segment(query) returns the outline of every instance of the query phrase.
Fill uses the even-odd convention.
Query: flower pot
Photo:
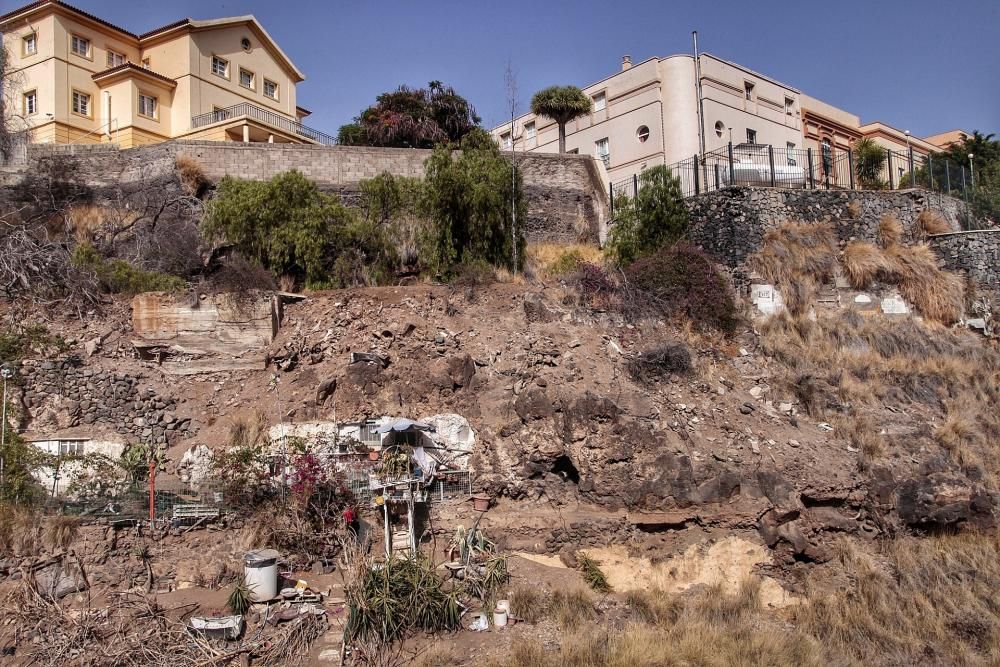
[[[473,496],[472,499],[475,511],[484,512],[488,510],[490,505],[490,498],[486,496]]]
[[[380,453],[376,451],[372,451],[367,454],[370,461],[378,461],[380,457]]]

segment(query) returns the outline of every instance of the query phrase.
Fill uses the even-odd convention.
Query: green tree
[[[397,258],[384,229],[360,219],[356,213],[344,207],[336,196],[326,195],[300,173],[294,170],[277,175],[268,182],[247,181],[227,176],[220,183],[215,197],[208,205],[201,232],[211,241],[231,244],[243,255],[279,275],[291,276],[311,287],[323,287],[329,285],[376,284],[389,278],[395,270]]]
[[[616,199],[616,208],[620,213],[610,231],[607,246],[607,253],[612,260],[621,266],[625,266],[644,256],[651,254],[678,241],[688,228],[688,212],[683,199],[680,181],[666,166],[659,165],[642,172],[639,178],[641,186],[635,199],[625,199],[620,209]]]
[[[863,138],[854,143],[853,148],[855,167],[858,183],[861,188],[880,190],[886,188],[886,184],[882,177],[886,159],[886,150],[871,138]]]
[[[536,93],[532,98],[530,106],[532,113],[538,116],[545,116],[551,118],[558,124],[559,136],[559,152],[563,154],[566,150],[566,136],[565,127],[568,122],[590,112],[592,107],[592,100],[580,88],[573,86],[552,86]]]
[[[523,257],[524,236],[519,228],[512,234],[512,213],[516,211],[516,220],[523,220],[526,212],[523,196],[523,181],[518,171],[512,183],[510,165],[488,133],[482,130],[475,130],[464,136],[457,154],[451,146],[437,148],[426,163],[425,194],[426,213],[429,219],[421,244],[421,259],[431,272],[440,275],[450,274],[458,263],[485,262],[493,266],[519,270],[520,266],[514,266],[515,242],[518,249],[517,258]]]
[[[376,104],[362,111],[354,121],[341,127],[338,132],[338,141],[344,145],[361,145],[395,147],[431,148],[440,143],[459,140],[479,125],[481,120],[470,103],[452,88],[438,81],[431,81],[426,88],[414,89],[401,85],[397,90],[380,94],[376,99]]]

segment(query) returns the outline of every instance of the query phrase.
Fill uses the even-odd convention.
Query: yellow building
[[[25,125],[33,142],[76,143],[112,142],[126,148],[173,139],[299,143],[333,143],[333,138],[305,127],[300,121],[310,112],[296,105],[296,86],[305,77],[253,16],[203,20],[184,19],[140,35],[135,34],[57,0],[42,0],[0,16],[0,28],[10,60],[14,99],[7,103],[7,112]]]

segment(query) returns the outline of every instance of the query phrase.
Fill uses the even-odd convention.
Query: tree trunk
[[[566,138],[565,123],[558,123],[559,137],[558,143],[559,147],[559,153],[561,154],[566,152]]]

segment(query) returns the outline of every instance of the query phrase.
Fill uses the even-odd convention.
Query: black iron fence
[[[923,188],[968,200],[973,182],[968,165],[960,165],[934,154],[926,155],[887,149],[880,153],[870,153],[858,156],[851,150],[839,150],[825,147],[819,150],[789,148],[755,144],[730,144],[726,147],[669,165],[670,172],[679,179],[683,197],[690,197],[733,186],[751,186],[796,189],[880,190]],[[637,174],[629,178],[613,182],[609,189],[612,212],[622,197],[635,198],[642,187],[643,175]]]
[[[336,138],[291,120],[284,116],[274,112],[249,103],[241,103],[228,107],[219,109],[193,117],[191,121],[191,128],[196,129],[217,123],[243,117],[250,118],[292,134],[309,139],[323,145],[333,146],[337,144]]]

